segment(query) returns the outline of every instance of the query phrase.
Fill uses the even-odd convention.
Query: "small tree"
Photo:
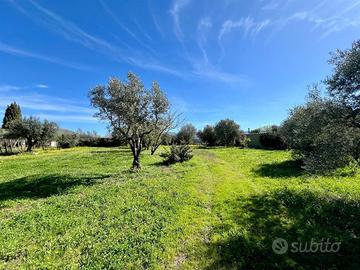
[[[140,155],[143,148],[143,141],[145,136],[151,134],[158,126],[161,120],[169,111],[169,101],[156,82],[154,82],[150,90],[145,89],[139,78],[134,73],[128,72],[127,81],[123,82],[115,78],[110,79],[107,86],[100,85],[90,90],[89,95],[92,105],[100,111],[95,115],[103,120],[109,121],[113,134],[126,140],[130,146],[133,156],[132,168],[140,168]]]
[[[215,131],[216,137],[218,141],[218,144],[224,146],[234,146],[237,144],[239,144],[239,140],[245,140],[244,136],[239,136],[243,133],[240,130],[240,126],[234,121],[229,119],[225,119],[220,121],[216,124],[214,129]]]
[[[203,130],[198,132],[198,136],[202,142],[209,146],[215,146],[217,140],[215,131],[214,127],[210,125],[206,125]]]
[[[49,122],[48,120],[44,120],[44,121],[42,124],[42,128],[39,140],[39,142],[42,146],[44,148],[49,142],[55,138],[58,130],[58,128],[57,124],[53,122]]]
[[[196,129],[193,125],[189,123],[181,127],[181,128],[177,135],[177,140],[178,140],[180,144],[192,144],[196,138]]]
[[[23,118],[22,120],[12,121],[9,127],[9,132],[8,136],[12,138],[21,138],[26,140],[27,146],[27,151],[32,152],[34,146],[39,143],[43,140],[48,140],[52,139],[55,134],[54,129],[57,129],[57,125],[55,123],[46,121],[44,124],[38,118],[34,117],[30,117],[28,118]]]
[[[22,116],[20,106],[15,102],[13,102],[6,108],[3,120],[2,128],[5,129],[9,128],[10,123],[14,121],[21,120]]]

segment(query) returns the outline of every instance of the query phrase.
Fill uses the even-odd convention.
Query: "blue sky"
[[[176,110],[183,113],[184,119],[199,128],[225,118],[235,119],[244,130],[270,124],[279,124],[286,116],[289,108],[304,101],[308,85],[318,82],[332,71],[327,62],[331,50],[348,48],[360,35],[360,0],[212,0],[144,0],[124,1],[96,0],[88,1],[0,0],[0,112],[3,113],[5,106],[15,100],[20,104],[25,115],[34,115],[58,122],[61,127],[72,129],[95,130],[106,135],[106,125],[93,118],[94,110],[89,105],[87,93],[92,86],[106,83],[109,77],[114,76],[124,79],[129,69],[139,75],[147,87],[153,80],[157,80]]]

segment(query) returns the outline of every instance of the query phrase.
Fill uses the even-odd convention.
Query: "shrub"
[[[283,139],[277,134],[266,132],[268,133],[261,133],[259,137],[259,138],[261,145],[267,148],[272,149],[278,149],[276,150],[286,149],[286,145]]]
[[[161,156],[165,158],[164,163],[168,165],[173,164],[178,162],[182,162],[190,160],[193,156],[191,148],[189,145],[172,145],[170,149],[170,152],[164,153]]]
[[[60,148],[69,148],[77,146],[79,142],[79,138],[78,134],[74,133],[70,134],[63,134],[59,136],[57,140],[58,146]]]
[[[290,148],[294,150],[294,157],[302,159],[304,164],[304,169],[311,173],[324,173],[345,166],[352,160],[357,158],[356,155],[360,135],[359,128],[349,124],[350,119],[347,119],[348,112],[348,108],[342,104],[335,101],[320,97],[317,91],[310,93],[310,97],[306,104],[295,108],[291,111],[288,119],[284,121],[281,129],[281,133],[285,139]]]

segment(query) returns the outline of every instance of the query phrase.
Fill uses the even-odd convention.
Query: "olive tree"
[[[149,134],[149,146],[151,147],[150,152],[151,150],[151,155],[153,155],[162,143],[169,132],[171,130],[177,127],[179,123],[179,119],[180,115],[176,113],[172,113],[170,112],[160,118],[153,133]]]
[[[41,122],[39,118],[33,117],[25,118],[20,120],[12,121],[9,126],[9,131],[7,136],[10,138],[21,139],[25,139],[27,146],[27,151],[32,152],[34,146],[40,143],[44,144],[54,138],[56,134],[57,128],[56,123],[47,121]]]
[[[242,131],[241,133],[240,127],[235,121],[228,119],[224,119],[226,120],[221,120],[216,124],[214,129],[215,131],[216,137],[219,145],[224,146],[234,146],[238,144],[240,144],[240,140],[241,142],[245,139],[242,135]]]
[[[177,139],[180,144],[191,144],[195,141],[196,135],[196,128],[191,124],[189,123],[183,126],[182,126],[177,135]]]
[[[294,157],[303,161],[305,170],[312,173],[323,173],[347,165],[352,158],[356,158],[356,145],[360,139],[360,133],[358,129],[349,125],[349,121],[346,116],[349,112],[348,108],[342,104],[327,98],[322,97],[313,90],[308,100],[304,105],[298,106],[291,110],[288,118],[282,124],[281,132],[286,142],[293,151]]]
[[[210,125],[206,125],[201,132],[201,129],[197,134],[201,141],[207,145],[210,146],[215,146],[217,141],[217,139],[214,127]]]
[[[349,119],[352,119],[352,123],[358,127],[360,127],[360,40],[353,42],[351,49],[345,50],[338,50],[333,54],[329,62],[334,66],[334,73],[325,80],[329,94],[334,99],[350,109]]]
[[[294,151],[295,155],[303,160],[305,169],[311,172],[326,172],[347,165],[350,160],[359,160],[360,156],[360,41],[355,41],[350,49],[341,51],[341,50],[336,51],[331,57],[330,62],[334,67],[333,73],[324,82],[328,92],[328,96],[322,98],[316,86],[310,93],[310,97],[304,105],[295,107],[291,112],[287,120],[283,123],[281,131],[289,145]]]
[[[116,78],[111,78],[107,85],[99,85],[90,90],[89,94],[90,100],[92,105],[99,110],[95,115],[100,119],[109,121],[109,127],[116,136],[124,138],[130,146],[133,156],[132,169],[140,168],[140,155],[143,149],[143,142],[145,137],[155,131],[162,120],[169,113],[170,105],[169,101],[156,82],[153,83],[151,89],[146,89],[139,78],[134,74],[129,71],[126,81],[122,81]]]
[[[42,124],[42,128],[39,140],[39,142],[43,148],[55,138],[57,134],[58,128],[57,124],[53,122],[47,121],[49,120],[44,120],[44,121]]]

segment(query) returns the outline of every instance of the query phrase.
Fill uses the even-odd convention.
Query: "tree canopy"
[[[116,136],[124,138],[130,146],[133,156],[132,168],[140,168],[140,154],[142,150],[144,138],[159,128],[159,126],[166,118],[170,110],[170,104],[165,94],[160,88],[157,82],[153,83],[151,89],[146,89],[140,79],[133,73],[129,72],[126,81],[122,81],[116,78],[111,78],[107,85],[99,85],[90,90],[89,95],[92,105],[99,110],[96,116],[101,119],[109,122],[109,127]]]
[[[7,107],[5,111],[4,117],[3,119],[2,128],[7,129],[12,121],[20,120],[22,117],[21,109],[19,105],[15,102],[14,102],[7,106]]]
[[[30,117],[28,118],[24,118],[20,120],[12,121],[9,126],[9,131],[8,136],[11,138],[17,138],[15,139],[21,138],[26,140],[27,144],[27,151],[31,152],[33,148],[36,144],[41,144],[43,145],[47,143],[55,137],[58,128],[56,123],[47,121],[41,122],[38,118],[34,117]]]

